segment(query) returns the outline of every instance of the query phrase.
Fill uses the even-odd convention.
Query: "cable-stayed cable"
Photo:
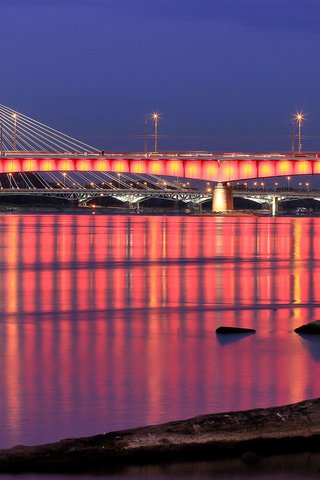
[[[0,104],[0,138],[1,142],[0,149],[1,152],[28,152],[33,153],[37,152],[60,153],[68,152],[68,154],[77,153],[98,153],[100,150],[86,143],[76,139],[66,134],[44,124],[12,109],[4,105]]]

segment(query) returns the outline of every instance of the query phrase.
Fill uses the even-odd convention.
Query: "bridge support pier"
[[[212,207],[212,212],[221,212],[233,210],[233,190],[231,186],[229,186],[225,183],[220,182],[213,188]]]
[[[272,216],[276,216],[278,214],[279,208],[279,197],[275,196],[272,197],[271,212]]]

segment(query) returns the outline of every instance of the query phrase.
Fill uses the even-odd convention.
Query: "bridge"
[[[63,172],[77,171],[110,172],[134,174],[145,174],[204,180],[218,182],[229,182],[253,179],[300,175],[314,175],[320,173],[320,153],[290,154],[241,154],[185,152],[177,153],[172,152],[162,153],[104,153],[85,152],[81,153],[73,152],[64,152],[60,153],[47,151],[35,152],[0,152],[0,173],[37,172]]]
[[[67,188],[4,188],[0,189],[0,196],[6,197],[19,196],[46,197],[63,199],[72,201],[76,201],[84,205],[91,200],[104,197],[111,197],[129,205],[132,208],[139,205],[142,201],[152,198],[172,200],[176,202],[179,201],[196,206],[212,199],[212,193],[200,190],[174,189],[152,189],[148,188],[144,189],[131,188],[123,189],[116,188],[112,189],[92,188]]]
[[[230,183],[235,181],[301,175],[314,175],[320,173],[320,152],[296,153],[252,153],[230,152],[221,153],[207,152],[151,152],[109,153],[97,149],[5,106],[0,104],[0,174],[8,175],[12,187],[13,175],[35,173],[40,175],[58,172],[65,176],[73,172],[79,174],[89,172],[96,175],[105,172],[118,175],[120,188],[120,175],[148,175],[152,177],[168,177],[204,180],[217,183],[213,193],[213,210],[220,211],[233,209],[233,192]],[[49,181],[43,180],[46,189]]]
[[[131,187],[126,189],[120,188],[110,188],[106,189],[98,188],[38,188],[4,188],[0,189],[0,197],[25,196],[57,198],[72,201],[76,201],[81,205],[86,206],[88,202],[93,200],[107,197],[116,199],[128,205],[129,209],[134,210],[139,210],[142,202],[151,198],[156,199],[164,199],[176,202],[184,202],[186,206],[194,211],[202,213],[202,205],[206,202],[212,202],[212,191],[209,189],[204,190],[190,189],[173,189],[161,188],[155,189],[147,188],[143,189]],[[233,191],[233,197],[241,198],[256,202],[262,205],[265,204],[269,206],[270,210],[274,215],[278,213],[278,204],[293,200],[310,199],[316,200],[320,202],[320,190],[260,190],[240,189],[238,188]],[[273,211],[276,203],[277,210]]]

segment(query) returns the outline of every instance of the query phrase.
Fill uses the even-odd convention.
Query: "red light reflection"
[[[57,215],[2,215],[0,219],[1,312],[0,335],[0,386],[4,395],[0,397],[2,446],[24,442],[34,443],[55,440],[64,436],[93,434],[101,431],[185,417],[206,412],[293,402],[320,394],[320,382],[316,374],[319,356],[313,345],[292,333],[293,327],[319,317],[320,281],[320,220],[316,218],[254,218],[172,217]],[[230,343],[215,336],[215,328],[222,324],[256,327],[258,334]]]

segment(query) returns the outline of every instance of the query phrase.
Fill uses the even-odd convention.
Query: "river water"
[[[320,318],[320,217],[263,217],[127,216],[44,214],[5,214],[0,216],[0,392],[0,447],[56,441],[62,438],[91,435],[103,432],[185,418],[205,413],[244,409],[289,403],[320,395],[320,345],[318,340],[303,338],[292,332],[298,325]],[[214,333],[219,325],[233,325],[256,328],[257,334],[243,337],[221,338]]]

